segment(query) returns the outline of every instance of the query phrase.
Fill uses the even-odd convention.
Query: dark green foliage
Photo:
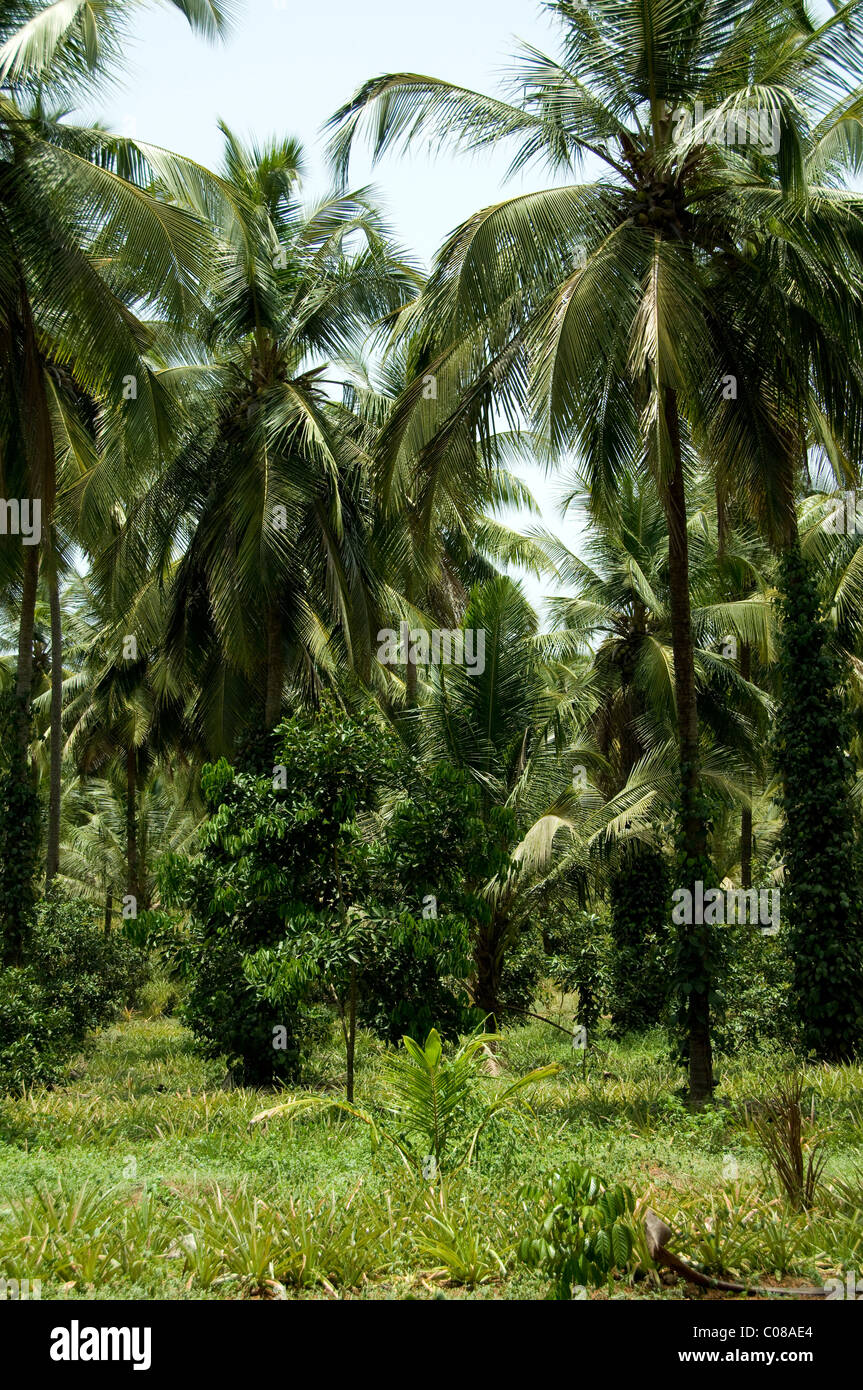
[[[210,1054],[226,1053],[248,1082],[295,1078],[312,1041],[322,1005],[335,1003],[349,1033],[350,1007],[355,1000],[358,1016],[388,1040],[434,1024],[454,1034],[475,1022],[464,982],[469,969],[472,925],[488,909],[478,890],[499,865],[498,832],[482,820],[478,793],[465,774],[444,764],[422,771],[415,767],[393,736],[378,723],[328,710],[287,720],[278,733],[276,772],[264,777],[237,772],[223,761],[206,769],[202,785],[211,814],[201,833],[201,856],[193,862],[166,861],[161,874],[163,902],[189,910],[189,931],[175,958],[191,977],[185,1017]]]
[[[501,975],[499,991],[504,1018],[510,1026],[517,1021],[518,1011],[532,1010],[541,981],[553,974],[553,963],[549,959],[544,948],[542,931],[538,924],[532,923],[520,931],[517,941],[506,955]]]
[[[40,861],[41,811],[32,771],[21,755],[16,731],[19,718],[19,699],[14,693],[6,692],[0,698],[0,734],[7,764],[0,780],[0,958],[5,965],[20,964],[26,949],[35,901],[35,880]]]
[[[567,991],[577,990],[579,996],[578,1022],[592,1032],[606,1006],[609,991],[610,941],[606,925],[596,913],[579,911],[566,921],[544,930],[543,934],[546,950],[549,954],[546,973],[559,987]]]
[[[611,956],[611,1008],[615,1033],[619,1035],[656,1026],[664,1017],[668,996],[668,959],[670,947],[668,904],[668,871],[661,853],[648,847],[626,854],[619,854],[611,866],[609,875],[610,929],[613,945]]]
[[[191,982],[184,1015],[209,1056],[227,1054],[230,1064],[251,1084],[294,1079],[320,1025],[320,1014],[305,998],[316,978],[332,984],[345,970],[335,941],[337,927],[354,896],[364,854],[354,818],[370,806],[380,769],[381,745],[370,729],[330,711],[318,717],[287,720],[280,731],[277,762],[266,777],[237,772],[224,760],[205,768],[201,786],[210,814],[200,833],[200,856],[192,862],[171,858],[162,865],[160,879],[164,904],[185,907],[190,913],[189,931],[178,957]],[[266,989],[266,953],[280,948],[289,935],[301,948],[275,963],[292,968],[292,988]],[[246,964],[253,957],[259,962],[258,978],[253,982]],[[321,949],[312,960],[312,941]]]
[[[611,1281],[614,1271],[624,1271],[634,1248],[631,1221],[635,1200],[630,1189],[622,1185],[607,1186],[600,1177],[574,1164],[561,1172],[556,1173],[545,1183],[523,1187],[521,1197],[535,1228],[518,1246],[519,1257],[529,1265],[547,1272],[553,1279],[553,1296],[562,1300],[572,1299],[575,1285],[585,1289]]]
[[[792,1047],[798,1042],[798,1030],[790,1004],[792,964],[783,946],[781,937],[765,934],[752,925],[726,927],[729,943],[729,966],[726,985],[724,1018],[716,1031],[717,1049],[722,1052],[736,1053],[752,1049]]]
[[[123,1007],[132,1007],[150,973],[146,954],[134,946],[118,930],[106,933],[88,905],[79,900],[68,900],[55,889],[38,907],[26,963],[46,990],[46,997],[57,1008],[68,1012],[78,1035],[117,1014]]]
[[[61,1076],[71,1053],[83,1042],[87,1031],[115,1018],[123,1007],[132,1003],[148,975],[147,957],[118,933],[105,934],[84,903],[67,901],[56,892],[37,909],[23,965],[0,973],[0,1089],[15,1089],[39,1082],[52,1083]]]
[[[405,1032],[425,1037],[433,1025],[444,1037],[467,1031],[481,1021],[471,1004],[464,982],[470,970],[471,949],[478,923],[487,923],[491,909],[480,891],[483,884],[509,862],[504,845],[513,828],[498,815],[483,820],[480,792],[464,771],[442,762],[425,769],[411,762],[402,772],[405,793],[386,823],[369,889],[381,912],[392,917],[392,929],[382,936],[373,961],[363,975],[364,991],[360,1015],[381,1037],[397,1042]]]
[[[842,705],[843,670],[822,622],[816,586],[809,566],[797,546],[784,553],[780,566],[780,668],[781,692],[774,734],[774,755],[782,783],[781,802],[785,817],[782,845],[785,869],[781,916],[787,925],[787,942],[794,964],[793,991],[805,1047],[824,1059],[848,1058],[863,1042],[863,906],[851,794],[855,770],[846,752],[852,736]]]
[[[690,1048],[695,1038],[710,1052],[710,1030],[722,1017],[724,1006],[723,986],[727,969],[728,944],[725,927],[701,923],[675,922],[669,903],[669,914],[672,922],[670,964],[672,996],[677,1008],[671,1029],[679,1060],[690,1061]],[[705,893],[719,884],[709,853],[693,855],[688,850],[682,809],[675,819],[676,860],[670,879],[671,890],[686,889],[696,898],[696,884],[701,884]],[[702,793],[690,798],[693,815],[711,829],[713,808],[709,798]]]

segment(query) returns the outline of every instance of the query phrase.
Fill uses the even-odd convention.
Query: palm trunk
[[[741,813],[740,861],[741,875],[741,886],[745,889],[751,888],[753,841],[752,816],[751,807],[745,807]],[[740,675],[748,681],[751,676],[751,649],[749,645],[744,643],[741,648],[740,659]]]
[[[105,894],[104,917],[104,930],[106,935],[110,933],[112,924],[113,910],[113,895],[109,886],[106,886]]]
[[[126,810],[127,866],[127,893],[134,898],[137,905],[139,895],[138,878],[137,809],[137,757],[135,748],[132,744],[127,750],[126,764],[127,782]]]
[[[29,751],[31,735],[31,707],[33,672],[33,643],[39,570],[39,552],[36,546],[24,546],[23,563],[21,613],[19,625],[16,692],[17,698],[17,737],[21,766],[29,767]]]
[[[417,705],[417,689],[418,679],[416,662],[413,658],[409,649],[406,659],[406,676],[405,680],[406,704],[407,709],[414,709]]]
[[[46,891],[51,884],[59,869],[61,803],[63,670],[62,665],[62,617],[57,569],[53,565],[49,582],[51,627],[51,702],[50,725],[50,765],[48,821],[46,861]]]
[[[277,609],[270,608],[267,618],[267,677],[265,707],[265,726],[268,733],[274,730],[280,719],[284,679],[284,657],[281,622]]]
[[[683,853],[687,863],[696,864],[705,861],[707,850],[707,826],[698,805],[698,719],[689,585],[688,540],[685,488],[676,392],[665,389],[665,418],[672,450],[673,466],[664,501],[669,539],[669,594],[679,745]],[[689,1090],[691,1102],[698,1104],[709,1098],[714,1087],[710,1036],[709,983],[705,970],[699,970],[699,987],[689,990],[687,1006],[687,1027],[689,1054]],[[708,929],[696,926],[692,928],[695,953],[703,962],[708,954]]]
[[[33,671],[33,636],[38,583],[40,548],[53,511],[56,467],[53,433],[45,386],[43,360],[40,351],[31,307],[22,282],[19,301],[19,325],[22,337],[21,361],[22,379],[22,424],[27,452],[29,486],[32,504],[39,503],[42,510],[39,544],[23,546],[23,585],[21,615],[19,629],[17,681],[18,711],[18,743],[23,767],[29,764],[30,725]]]
[[[14,342],[13,358],[20,369],[19,387],[21,406],[19,423],[27,467],[27,485],[35,523],[37,504],[43,511],[39,517],[40,535],[29,538],[36,544],[22,544],[22,587],[16,676],[14,722],[11,733],[14,744],[9,757],[15,808],[8,816],[3,829],[3,863],[0,867],[5,920],[2,924],[2,952],[4,963],[19,964],[23,958],[31,923],[34,877],[40,834],[38,803],[32,782],[30,759],[33,669],[33,642],[40,559],[41,528],[48,524],[53,506],[55,470],[54,446],[41,355],[24,280],[19,282],[17,311],[5,315],[4,340]]]
[[[346,1054],[347,1068],[347,1101],[353,1104],[354,1094],[355,1049],[357,1005],[357,968],[355,963],[351,961],[350,972],[349,1015],[348,1021]]]
[[[499,1001],[500,969],[493,924],[479,927],[474,956],[476,975],[476,985],[474,993],[474,1001],[477,1007],[483,1011],[487,1019],[486,1030],[496,1032],[498,1028],[497,1017],[500,1007]]]

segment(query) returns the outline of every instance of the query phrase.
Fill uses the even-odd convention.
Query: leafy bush
[[[38,906],[26,962],[43,990],[47,1006],[67,1012],[77,1036],[113,1018],[124,1007],[131,1007],[149,975],[149,966],[146,954],[131,944],[120,931],[107,933],[94,921],[90,905],[54,894]]]
[[[471,949],[479,923],[487,921],[489,909],[480,889],[504,862],[496,842],[496,828],[483,822],[479,792],[463,771],[442,762],[427,769],[410,762],[396,770],[401,783],[400,798],[388,816],[375,855],[369,889],[382,913],[392,919],[389,930],[380,936],[375,953],[363,972],[360,1018],[382,1038],[396,1044],[405,1033],[426,1036],[434,1025],[443,1036],[452,1038],[472,1029],[483,1019],[472,1006],[464,982],[471,965]]]
[[[476,1022],[464,984],[471,965],[471,947],[489,909],[479,889],[507,858],[499,848],[500,827],[483,822],[478,793],[462,771],[443,765],[420,771],[392,735],[375,722],[325,708],[318,715],[292,717],[276,732],[276,761],[269,777],[238,772],[224,760],[204,770],[203,790],[211,815],[201,830],[198,859],[164,861],[160,878],[163,902],[188,911],[188,928],[173,957],[188,974],[190,988],[183,1015],[210,1055],[226,1053],[248,1083],[296,1079],[318,1028],[322,1006],[336,1005],[345,1035],[348,1098],[352,1091],[354,1034],[357,1018],[393,1042],[418,1021],[428,1029],[439,1014],[446,1032],[453,1035]]]
[[[752,1048],[761,1050],[795,1045],[799,1031],[791,1007],[792,963],[783,948],[781,936],[768,936],[748,924],[726,928],[729,945],[729,968],[725,988],[725,1013],[716,1031],[717,1049],[722,1052],[733,1053]]]
[[[544,932],[546,948],[550,953],[547,974],[565,992],[577,991],[579,998],[579,1022],[592,1032],[606,1008],[609,994],[612,953],[611,940],[607,927],[597,914],[581,911],[575,914],[566,922]]]
[[[146,956],[118,934],[106,934],[93,922],[88,905],[69,900],[56,893],[38,907],[23,965],[0,974],[0,1089],[13,1090],[39,1082],[50,1084],[60,1079],[70,1055],[83,1040],[87,1031],[113,1019],[125,1005],[132,1004],[149,971]]]
[[[611,958],[610,1003],[615,1033],[620,1036],[630,1031],[643,1031],[662,1022],[667,1004],[670,942],[668,911],[668,873],[662,854],[655,850],[644,849],[639,853],[618,856],[609,877],[610,927],[614,947]]]
[[[504,1012],[510,1022],[517,1020],[518,1011],[532,1010],[543,978],[555,973],[544,948],[542,931],[538,923],[531,922],[520,932],[517,940],[506,956],[501,973],[499,993]],[[506,1006],[513,1011],[511,1015]]]
[[[164,903],[189,911],[188,931],[178,954],[190,986],[183,1014],[208,1056],[226,1054],[235,1072],[251,1085],[295,1079],[312,1043],[320,1034],[320,1010],[314,1008],[313,989],[335,988],[343,1003],[349,961],[338,933],[362,868],[362,851],[355,823],[356,814],[371,805],[381,750],[372,730],[359,723],[327,711],[317,720],[301,717],[286,721],[279,731],[277,759],[269,777],[237,772],[225,759],[204,769],[202,788],[210,814],[199,834],[200,855],[191,861],[169,856],[161,866],[160,883]],[[300,947],[295,953],[285,948],[292,938]]]
[[[560,1299],[571,1299],[576,1284],[586,1288],[611,1280],[615,1271],[622,1271],[629,1261],[633,1248],[633,1233],[630,1218],[634,1210],[634,1198],[630,1189],[622,1185],[607,1186],[600,1177],[577,1165],[553,1174],[547,1183],[525,1185],[521,1194],[528,1217],[534,1221],[534,1231],[523,1239],[518,1247],[518,1255],[526,1264],[552,1275],[554,1296]]]

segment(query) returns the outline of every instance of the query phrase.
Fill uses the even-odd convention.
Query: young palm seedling
[[[439,1033],[433,1028],[423,1046],[410,1037],[403,1037],[405,1052],[387,1060],[387,1078],[393,1098],[383,1104],[393,1118],[387,1126],[366,1110],[336,1098],[303,1095],[253,1116],[253,1125],[281,1115],[290,1117],[336,1107],[369,1125],[376,1145],[383,1138],[397,1149],[406,1166],[433,1182],[441,1170],[451,1171],[471,1163],[481,1136],[493,1117],[514,1109],[517,1097],[528,1088],[560,1071],[558,1063],[537,1068],[503,1088],[484,1108],[478,1122],[471,1127],[468,1117],[483,1081],[481,1071],[483,1047],[495,1039],[493,1035],[475,1034],[460,1045],[452,1057],[445,1057]]]

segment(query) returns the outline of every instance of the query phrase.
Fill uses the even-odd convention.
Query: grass
[[[811,1283],[863,1267],[863,1179],[858,1164],[863,1135],[863,1066],[808,1067],[802,1077],[807,1114],[813,1101],[819,1132],[828,1135],[827,1167],[809,1212],[792,1209],[747,1120],[747,1105],[769,1095],[785,1059],[760,1054],[726,1061],[714,1105],[694,1114],[679,1097],[682,1078],[659,1035],[611,1043],[589,1056],[587,1074],[566,1038],[538,1022],[507,1031],[500,1047],[501,1076],[482,1081],[489,1094],[536,1066],[558,1061],[562,1070],[530,1093],[530,1109],[489,1128],[473,1168],[427,1184],[406,1173],[387,1145],[375,1152],[368,1129],[335,1112],[250,1128],[249,1121],[270,1099],[257,1091],[224,1088],[225,1067],[200,1059],[186,1030],[173,1019],[132,1019],[100,1033],[88,1055],[77,1059],[68,1086],[0,1099],[0,1276],[42,1280],[42,1298],[432,1297],[539,1298],[547,1296],[549,1279],[519,1263],[515,1251],[530,1218],[519,1197],[520,1185],[574,1160],[634,1189],[640,1211],[651,1205],[675,1230],[675,1252],[709,1272],[762,1282]],[[637,1229],[635,1256],[613,1285],[617,1297],[696,1297],[693,1287],[662,1282]],[[381,1102],[384,1048],[362,1033],[357,1048],[357,1102],[371,1107]],[[319,1092],[340,1092],[344,1065],[335,1039],[316,1059],[312,1083]]]

